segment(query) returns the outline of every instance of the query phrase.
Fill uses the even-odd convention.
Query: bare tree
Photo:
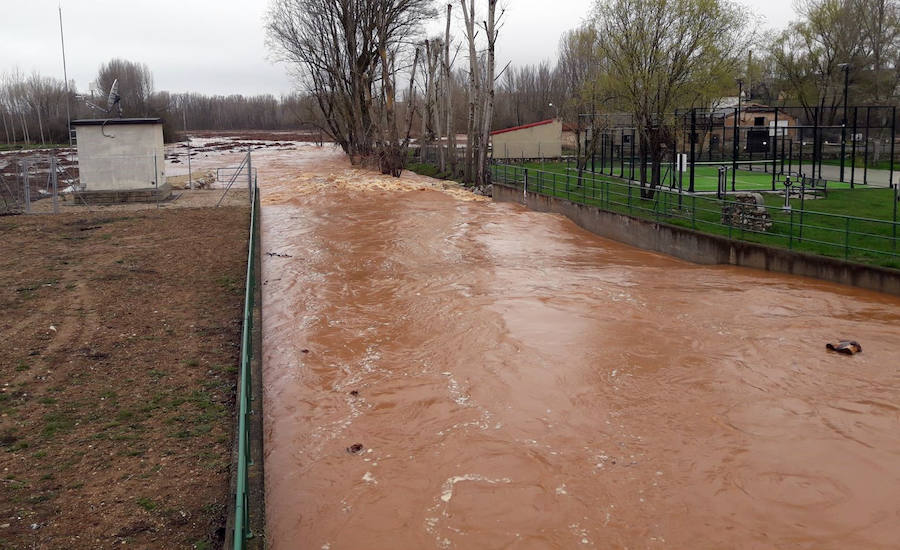
[[[124,116],[148,116],[153,114],[151,99],[154,93],[153,76],[147,64],[116,58],[101,65],[93,85],[96,93],[101,97],[105,98],[109,92],[114,81],[118,80],[119,92],[121,97],[120,104]]]
[[[269,46],[285,60],[294,65],[311,95],[316,99],[329,134],[355,162],[378,156],[382,171],[399,174],[401,147],[396,115],[396,86],[397,62],[410,55],[409,49],[420,32],[421,23],[433,14],[428,0],[273,0],[266,25]]]
[[[587,129],[583,127],[583,118],[579,115],[590,110],[592,115],[595,101],[595,82],[599,65],[594,51],[597,37],[593,27],[587,26],[566,32],[560,40],[560,51],[556,70],[563,85],[562,97],[557,99],[564,120],[575,124],[576,165],[580,175],[585,166],[588,156],[583,145],[582,137]]]
[[[725,76],[733,75],[750,38],[745,31],[747,17],[742,9],[726,0],[601,0],[597,2],[594,22],[600,51],[607,64],[607,69],[600,79],[601,86],[613,101],[632,114],[640,136],[641,178],[642,194],[651,199],[660,181],[663,147],[667,138],[665,119],[677,107],[694,104],[712,89],[731,87]],[[652,164],[649,185],[645,167],[648,158]]]
[[[466,0],[460,0],[465,26],[465,35],[468,46],[469,67],[468,78],[467,145],[466,143],[464,170],[464,180],[468,182],[474,182],[476,151],[479,147],[480,133],[476,127],[478,118],[481,92],[481,78],[479,74],[479,55],[476,47],[475,0],[469,0],[469,6],[466,5]]]
[[[452,11],[452,4],[448,2],[446,20],[444,44],[444,57],[442,66],[444,87],[443,94],[445,105],[447,144],[447,149],[449,157],[450,169],[455,176],[457,155],[455,133],[453,121],[453,104],[452,100],[453,90],[453,76],[450,55],[450,47],[451,41],[450,30],[450,26]]]
[[[483,58],[478,49],[476,43],[479,25],[476,24],[475,0],[459,0],[462,11],[469,57],[468,89],[467,140],[465,160],[464,180],[477,185],[487,184],[489,178],[487,163],[489,136],[493,120],[493,106],[495,91],[495,50],[499,29],[498,24],[503,12],[498,16],[496,12],[497,0],[487,0],[487,18],[481,23],[480,28],[485,34],[486,48]]]
[[[774,42],[769,53],[774,62],[776,77],[782,80],[790,98],[806,108],[808,117],[812,120],[815,107],[832,107],[827,112],[835,117],[843,98],[843,65],[847,64],[855,96],[860,103],[879,103],[890,99],[897,93],[900,82],[900,0],[803,0],[797,5],[801,18],[790,25]]]
[[[486,65],[484,80],[484,94],[482,100],[483,105],[482,111],[480,148],[478,152],[477,175],[475,183],[484,185],[490,181],[490,176],[488,162],[488,146],[492,127],[495,95],[495,56],[496,42],[499,33],[498,24],[498,17],[496,13],[497,0],[488,0],[488,14],[487,19],[483,24],[487,42]],[[502,18],[503,12],[498,16]]]

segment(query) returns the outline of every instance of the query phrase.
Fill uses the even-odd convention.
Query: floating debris
[[[350,454],[359,454],[363,451],[364,447],[361,443],[356,443],[347,448],[346,451]]]
[[[828,350],[847,355],[852,355],[856,353],[860,353],[862,349],[861,345],[858,342],[850,340],[852,341],[841,341],[837,344],[827,343],[826,346]]]

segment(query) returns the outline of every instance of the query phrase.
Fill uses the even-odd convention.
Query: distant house
[[[768,152],[770,148],[771,138],[777,136],[779,140],[797,138],[797,118],[783,110],[757,103],[751,103],[741,106],[738,124],[740,128],[740,150],[761,153]],[[723,123],[726,129],[733,128],[735,124],[735,110],[731,109],[724,112]],[[727,136],[726,130],[726,140],[732,142]]]
[[[496,159],[535,158],[557,158],[562,155],[563,125],[561,121],[556,119],[549,119],[533,123],[499,130],[491,132],[492,152],[492,157]]]
[[[777,136],[778,141],[795,139],[799,137],[797,117],[781,109],[753,102],[740,105],[740,117],[738,121],[738,133],[740,153],[769,153],[773,138]],[[713,155],[728,155],[733,150],[735,119],[737,104],[732,106],[722,107],[707,112],[707,116],[698,116],[696,120],[696,142],[698,155],[705,151]],[[688,132],[684,133],[683,143],[678,143],[682,150],[687,151],[689,147]],[[684,125],[690,124],[686,118]]]

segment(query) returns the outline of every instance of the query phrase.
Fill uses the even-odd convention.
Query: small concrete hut
[[[81,191],[81,197],[91,202],[136,202],[162,200],[172,194],[165,177],[165,156],[162,121],[158,118],[114,118],[110,119],[85,119],[72,121],[76,134]]]

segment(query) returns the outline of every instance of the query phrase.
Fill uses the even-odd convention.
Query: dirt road
[[[398,183],[351,171],[336,154],[310,151],[256,161],[263,183],[263,267],[263,316],[268,540],[273,548],[357,549],[436,548],[892,548],[900,538],[900,328],[900,299],[816,281],[737,268],[698,266],[597,238],[560,217],[527,211],[516,205],[471,201],[426,187],[428,181],[417,177]],[[852,358],[826,353],[825,343],[845,336],[861,340],[865,352]]]

